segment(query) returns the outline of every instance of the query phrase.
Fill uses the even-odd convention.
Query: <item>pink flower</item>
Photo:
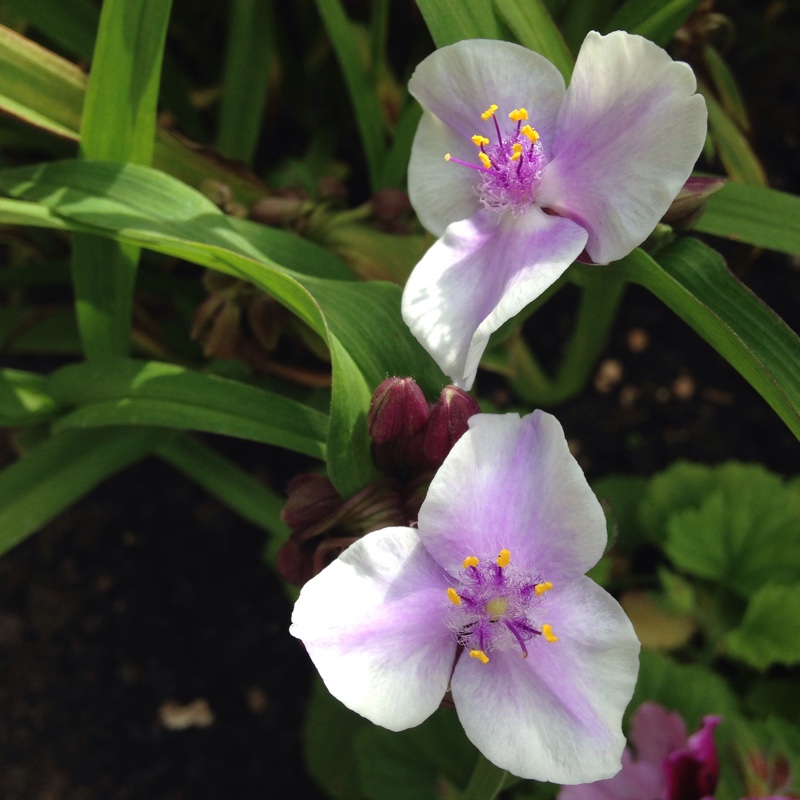
[[[403,295],[402,314],[410,329],[455,384],[469,389],[490,335],[548,288],[583,251],[596,263],[608,263],[626,255],[650,234],[687,179],[702,148],[706,132],[706,109],[690,67],[673,61],[664,50],[644,38],[619,31],[603,36],[591,31],[584,40],[568,90],[559,71],[541,55],[513,43],[472,39],[439,49],[418,66],[408,86],[424,110],[412,150],[409,172],[409,196],[422,224],[439,238],[412,272]]]
[[[632,626],[617,602],[584,574],[600,559],[607,539],[604,513],[569,450],[557,419],[538,411],[530,416],[476,414],[469,419],[469,429],[456,443],[434,477],[419,513],[418,528],[391,527],[376,531],[355,542],[303,588],[293,612],[291,633],[303,641],[329,691],[349,708],[393,731],[418,725],[437,709],[448,689],[468,738],[496,765],[522,777],[566,783],[607,778],[619,769],[624,743],[620,722],[636,681],[639,645]]]

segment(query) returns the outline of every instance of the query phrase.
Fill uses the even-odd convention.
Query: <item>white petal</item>
[[[610,777],[619,771],[625,740],[621,728],[622,714],[632,695],[637,675],[639,645],[630,623],[618,603],[588,578],[582,577],[546,594],[548,604],[543,604],[543,619],[551,624],[559,640],[551,644],[539,636],[529,643],[529,656],[524,660],[513,650],[490,652],[487,665],[463,655],[456,664],[451,690],[458,714],[469,739],[491,762],[523,778],[564,783],[582,783]]]
[[[330,693],[351,709],[375,723],[392,730],[401,730],[420,724],[438,707],[449,682],[456,648],[452,633],[443,625],[447,583],[441,569],[422,546],[414,530],[407,528],[388,528],[368,534],[345,550],[336,560],[304,586],[294,608],[290,633],[302,640]]]
[[[583,574],[601,557],[607,540],[605,514],[568,447],[561,426],[553,416],[539,410],[521,419],[515,414],[498,415],[482,414],[470,418],[470,428],[458,441],[434,477],[419,513],[419,537],[436,561],[455,574],[467,556],[487,557],[508,548],[513,563],[540,572],[543,580],[559,585]]]
[[[409,277],[402,298],[402,317],[415,336],[454,383],[468,389],[473,383],[480,359],[490,335],[553,284],[582,251],[587,233],[572,221],[545,214],[533,205],[516,219],[507,213],[500,217],[494,212],[482,210],[469,219],[451,224],[440,239],[430,248]]]
[[[420,220],[434,234],[441,235],[449,223],[468,217],[464,205],[474,201],[472,189],[477,175],[467,168],[443,162],[445,152],[475,164],[477,150],[470,140],[472,135],[480,134],[497,141],[493,120],[481,120],[481,114],[492,104],[498,105],[497,118],[503,131],[513,126],[507,116],[513,109],[525,107],[529,114],[529,123],[539,132],[545,151],[554,131],[557,113],[565,92],[564,81],[557,69],[542,56],[517,44],[492,40],[465,40],[438,50],[420,63],[409,81],[409,90],[427,112],[440,120],[449,129],[446,133],[433,125],[427,113],[423,118],[412,151],[409,169],[409,195]],[[446,196],[452,191],[459,195],[455,198]]]
[[[591,31],[583,43],[567,94],[559,113],[556,135],[550,149],[551,159],[544,174],[536,202],[576,221],[589,231],[587,253],[598,264],[621,258],[642,242],[653,230],[689,176],[705,141],[707,117],[704,99],[696,93],[696,78],[688,65],[673,61],[663,49],[639,36],[618,31],[604,36]]]

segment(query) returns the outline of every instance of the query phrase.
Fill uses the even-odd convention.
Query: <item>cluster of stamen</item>
[[[458,576],[458,584],[447,589],[448,607],[446,622],[458,641],[468,652],[470,657],[475,658],[486,664],[490,659],[489,652],[518,647],[522,657],[528,657],[527,643],[538,636],[552,643],[558,641],[550,624],[537,625],[533,618],[539,616],[540,599],[554,586],[551,582],[542,581],[540,577],[524,571],[512,564],[510,550],[503,548],[496,558],[480,558],[474,555],[466,557]]]
[[[516,216],[524,211],[533,201],[547,161],[537,131],[528,124],[521,124],[529,119],[526,108],[513,109],[508,116],[516,125],[503,133],[496,116],[498,106],[494,103],[480,116],[483,121],[493,120],[497,139],[494,143],[486,135],[476,134],[470,139],[479,149],[477,156],[480,164],[474,164],[452,157],[449,153],[445,155],[445,160],[470,168],[478,173],[480,180],[473,188],[484,206],[499,213],[509,210]]]

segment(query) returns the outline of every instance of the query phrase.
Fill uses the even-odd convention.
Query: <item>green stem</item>
[[[494,800],[502,789],[508,775],[507,771],[500,768],[492,763],[480,753],[468,785],[461,796],[461,800]]]

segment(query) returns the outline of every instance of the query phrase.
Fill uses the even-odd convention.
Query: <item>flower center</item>
[[[445,620],[460,644],[469,651],[469,655],[485,664],[490,660],[488,652],[518,647],[523,658],[528,655],[527,642],[541,635],[550,643],[559,641],[549,624],[542,624],[540,628],[535,621],[543,595],[553,587],[552,583],[541,580],[538,576],[520,569],[511,563],[511,552],[504,548],[496,558],[466,557],[457,579],[457,585],[447,588],[449,604]]]
[[[474,170],[479,176],[479,181],[473,186],[481,203],[487,208],[501,214],[509,209],[515,217],[523,213],[534,200],[547,160],[535,129],[525,122],[529,117],[525,108],[515,109],[509,113],[509,119],[516,124],[506,131],[502,131],[496,116],[498,105],[492,104],[480,117],[486,122],[491,119],[494,123],[496,142],[481,134],[474,135],[471,140],[479,149],[478,155],[479,165],[453,158],[449,153],[444,156],[446,160]]]

